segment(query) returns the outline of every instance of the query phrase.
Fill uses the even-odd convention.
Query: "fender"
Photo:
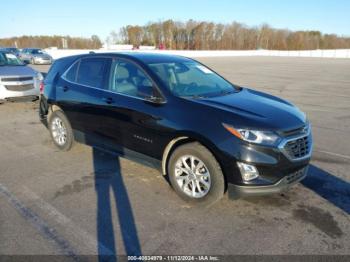
[[[163,153],[162,160],[162,174],[165,176],[167,172],[166,171],[166,165],[168,158],[170,152],[174,145],[178,142],[182,140],[185,140],[190,138],[186,136],[180,136],[170,141],[165,148],[165,149]]]

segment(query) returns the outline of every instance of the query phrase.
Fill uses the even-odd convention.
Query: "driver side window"
[[[145,98],[150,97],[154,95],[154,91],[153,84],[149,77],[140,69],[134,64],[130,62],[124,61],[115,61],[112,67],[111,82],[110,80],[109,90],[118,93],[122,94],[141,98]]]

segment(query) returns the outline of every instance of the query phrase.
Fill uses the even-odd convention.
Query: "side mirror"
[[[148,96],[150,97],[145,97],[145,100],[148,102],[155,104],[163,104],[165,102],[163,98],[159,96]]]

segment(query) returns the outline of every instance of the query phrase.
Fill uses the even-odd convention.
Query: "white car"
[[[48,64],[48,65],[52,64],[53,59],[52,58],[49,54],[45,53],[43,50],[35,48],[25,48],[27,49],[23,49],[19,54],[19,58],[24,62],[34,64]]]
[[[21,98],[28,98],[34,100],[39,96],[40,92],[40,84],[43,79],[42,74],[27,66],[17,58],[14,54],[4,51],[0,51],[0,103],[6,100],[13,100]]]

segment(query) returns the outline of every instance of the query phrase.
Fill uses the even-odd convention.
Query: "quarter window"
[[[146,98],[150,97],[154,95],[154,90],[152,82],[148,76],[137,66],[131,62],[121,61],[117,61],[113,66],[111,78],[111,82],[109,86],[109,90],[115,92],[131,96],[142,98]]]
[[[64,77],[69,81],[74,82],[76,82],[77,71],[79,66],[79,62],[76,62],[67,72]]]

